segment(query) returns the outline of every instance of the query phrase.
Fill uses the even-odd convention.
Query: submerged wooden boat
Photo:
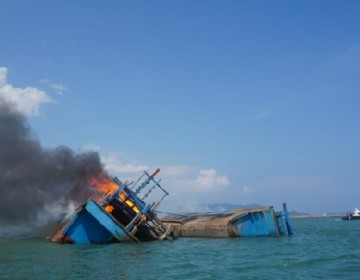
[[[272,206],[247,209],[240,209],[224,213],[195,214],[181,215],[171,215],[163,217],[162,221],[165,225],[172,226],[174,237],[245,237],[264,236],[279,237],[285,235],[292,235],[292,227],[285,202],[283,205],[284,210],[281,212],[275,212]]]
[[[171,234],[172,230],[171,226],[164,225],[157,216],[155,212],[163,198],[169,194],[159,184],[160,180],[156,181],[153,179],[160,170],[158,168],[154,173],[150,175],[145,171],[143,176],[140,177],[137,182],[144,176],[146,177],[145,181],[138,187],[134,185],[131,189],[128,184],[121,182],[116,176],[113,180],[117,187],[117,190],[110,194],[104,193],[100,198],[96,199],[91,198],[74,213],[70,217],[66,217],[47,238],[50,241],[61,243],[78,243],[83,244],[90,243],[103,244],[117,242],[137,242],[166,239]],[[144,200],[154,188],[159,188],[164,194],[157,203],[147,204]],[[139,197],[140,193],[150,184],[153,183],[141,200]]]
[[[155,211],[168,193],[154,178],[161,169],[158,169],[150,175],[146,172],[133,184],[124,183],[115,177],[110,183],[112,190],[107,192],[101,191],[102,195],[96,198],[91,198],[71,215],[64,218],[47,238],[51,242],[87,244],[89,243],[102,244],[117,242],[140,242],[180,237],[237,237],[268,236],[277,237],[285,235],[293,235],[288,211],[284,202],[282,212],[275,212],[274,208],[270,206],[247,209],[240,209],[224,213],[191,214],[166,216],[160,220]],[[145,201],[151,192],[157,188],[162,192],[159,200],[150,204]],[[145,180],[138,186],[137,185],[144,176]],[[146,192],[140,199],[140,195],[147,188]]]

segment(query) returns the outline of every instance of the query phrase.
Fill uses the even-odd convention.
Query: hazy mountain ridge
[[[242,205],[244,204],[234,204],[222,203],[218,203],[216,204],[204,204],[203,206],[209,209],[209,211],[214,212],[228,211],[237,209],[241,209],[254,208],[262,207],[265,206],[260,204],[254,203],[248,204]],[[293,211],[289,211],[289,215],[292,216],[297,216],[310,215],[309,213],[305,213],[292,210]],[[284,209],[275,209],[275,211],[281,211]]]
[[[204,204],[204,208],[205,207],[209,209],[209,211],[217,212],[224,211],[228,211],[238,209],[255,208],[262,207],[262,205],[253,203],[251,204],[241,205],[243,204],[234,204],[222,203],[218,203],[216,204]]]

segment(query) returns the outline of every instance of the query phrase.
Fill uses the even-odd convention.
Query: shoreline
[[[346,215],[347,214],[325,214],[327,215],[321,214],[310,214],[306,215],[290,215],[290,218],[293,219],[297,219],[314,218],[327,218],[338,217],[342,217]]]

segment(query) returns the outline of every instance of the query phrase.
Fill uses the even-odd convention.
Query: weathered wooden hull
[[[162,218],[163,223],[173,227],[173,234],[177,237],[245,237],[264,236],[279,237],[286,234],[291,235],[292,231],[289,217],[287,212],[286,205],[284,205],[284,212],[275,212],[272,206],[248,209],[241,209],[234,211],[225,213],[209,214],[174,215]]]

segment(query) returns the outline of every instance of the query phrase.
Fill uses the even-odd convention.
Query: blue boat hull
[[[172,229],[163,225],[156,215],[155,210],[163,199],[168,195],[167,191],[163,189],[159,182],[154,180],[154,176],[159,173],[160,169],[158,169],[150,175],[145,170],[143,175],[138,179],[137,184],[142,177],[146,178],[136,189],[134,185],[131,189],[127,183],[123,183],[116,177],[111,180],[106,177],[94,183],[99,184],[104,183],[107,187],[111,186],[112,190],[105,193],[101,191],[102,195],[95,200],[91,198],[77,211],[70,217],[64,219],[47,239],[54,242],[63,243],[69,243],[86,244],[90,243],[101,244],[116,242],[137,242],[166,239],[171,233]],[[144,201],[155,188],[160,189],[163,193],[162,198],[156,203],[149,204]],[[147,187],[149,187],[141,200],[138,195]],[[149,186],[150,183],[154,184]]]
[[[64,242],[84,244],[89,243],[103,244],[115,242],[137,242],[138,240],[133,236],[128,231],[97,204],[94,200],[90,199],[81,210],[76,213],[72,220],[63,231],[63,236]]]
[[[236,228],[237,232],[237,236],[249,237],[254,236],[278,236],[280,231],[282,234],[282,230],[280,230],[273,211],[270,209],[263,211],[259,211],[251,212],[243,216],[241,216],[235,220],[231,222]]]

